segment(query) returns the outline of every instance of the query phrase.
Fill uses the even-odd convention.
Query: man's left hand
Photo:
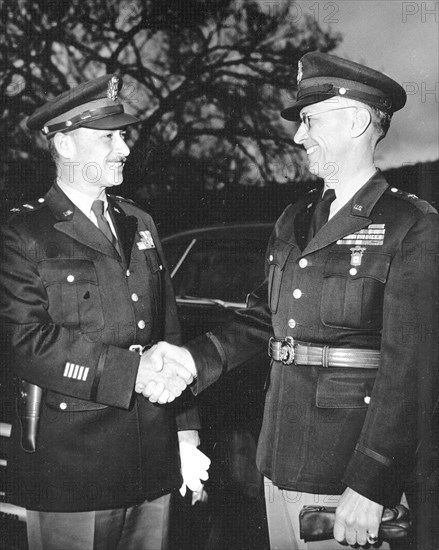
[[[341,543],[346,542],[350,545],[365,545],[372,540],[377,537],[383,512],[383,506],[361,495],[352,489],[348,487],[342,495],[337,506],[333,533],[336,540]]]
[[[210,465],[210,459],[196,448],[199,444],[198,432],[189,430],[187,431],[178,431],[180,449],[180,453],[183,484],[179,491],[184,497],[187,487],[193,492],[192,504],[196,501],[204,499],[203,481],[208,480],[208,475],[207,471]]]

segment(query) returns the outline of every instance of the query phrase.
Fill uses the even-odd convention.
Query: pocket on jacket
[[[318,408],[335,409],[342,409],[347,408],[351,409],[368,407],[369,397],[371,395],[377,371],[376,370],[349,368],[337,369],[329,368],[320,372],[318,378],[316,397],[316,405]]]
[[[328,258],[325,266],[322,292],[321,311],[321,320],[324,325],[339,328],[349,328],[363,330],[378,330],[382,328],[382,312],[385,286],[391,261],[391,256],[387,254],[368,252],[363,253],[360,266],[351,266],[351,254],[347,252],[338,252]]]
[[[289,243],[281,241],[276,241],[273,246],[273,248],[269,251],[268,264],[268,292],[270,309],[272,313],[277,313],[279,302],[281,285],[284,272],[285,265],[292,248],[292,247]]]
[[[78,412],[99,410],[108,408],[109,406],[65,395],[52,391],[47,391],[45,402],[48,407],[63,413],[70,412]]]
[[[104,319],[96,270],[92,261],[83,259],[55,259],[39,261],[39,271],[48,296],[48,313],[56,324],[73,327],[78,326],[83,330],[98,330],[104,327]]]

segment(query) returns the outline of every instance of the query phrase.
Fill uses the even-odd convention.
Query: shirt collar
[[[91,210],[94,200],[96,200],[76,189],[75,189],[58,179],[57,183],[60,188],[67,196],[74,205],[79,209],[90,219],[92,215],[92,210]],[[103,200],[104,204],[104,213],[106,213],[108,206],[108,200],[105,193],[98,199]]]
[[[354,181],[350,182],[349,186],[337,188],[325,183],[324,192],[331,187],[335,190],[336,198],[338,209],[347,204],[350,199],[358,192],[360,188],[364,186],[367,181],[375,174],[377,170],[375,166],[371,166],[370,168],[365,171],[361,173],[356,177]]]

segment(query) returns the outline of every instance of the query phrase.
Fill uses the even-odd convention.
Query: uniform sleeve
[[[166,341],[175,345],[181,345],[181,331],[177,308],[174,293],[167,263],[162,248],[156,227],[151,219],[150,226],[158,251],[160,257],[164,267],[164,287],[162,308],[163,316],[163,334],[162,338]],[[188,390],[183,396],[178,399],[175,405],[176,422],[178,430],[200,430],[201,424],[197,406],[193,396]]]
[[[34,243],[22,238],[20,227],[10,225],[2,228],[2,252],[0,272],[0,280],[2,331],[12,352],[13,370],[17,376],[29,382],[54,391],[77,398],[117,407],[128,408],[131,401],[139,363],[139,356],[125,349],[92,341],[79,331],[78,327],[69,327],[55,324],[48,313],[48,296],[38,271],[35,259],[30,252]],[[65,376],[66,372],[71,370],[76,376]]]
[[[199,393],[216,381],[221,375],[256,357],[262,353],[267,353],[268,340],[272,334],[271,314],[267,304],[267,280],[248,296],[248,308],[237,311],[233,322],[225,328],[220,328],[196,338],[185,345],[193,356],[197,369],[197,379],[193,389],[194,394]]]
[[[438,296],[439,282],[439,227],[437,214],[431,213],[421,217],[411,228],[394,258],[390,268],[384,294],[381,362],[376,378],[366,419],[354,453],[345,472],[344,481],[351,488],[370,499],[385,505],[393,505],[392,498],[399,469],[409,472],[413,465],[416,448],[423,438],[427,437],[437,384],[439,328],[438,323],[439,300]]]

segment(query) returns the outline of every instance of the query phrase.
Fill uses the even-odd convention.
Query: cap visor
[[[293,121],[298,122],[300,119],[300,110],[305,106],[321,102],[328,98],[327,97],[323,98],[316,99],[314,96],[309,98],[303,99],[297,102],[294,106],[286,108],[287,109],[282,110],[280,114],[282,118],[289,121]]]
[[[118,114],[101,118],[102,119],[93,120],[87,123],[82,123],[80,127],[102,130],[113,130],[117,129],[133,124],[140,122],[140,120],[133,116],[125,113]]]

